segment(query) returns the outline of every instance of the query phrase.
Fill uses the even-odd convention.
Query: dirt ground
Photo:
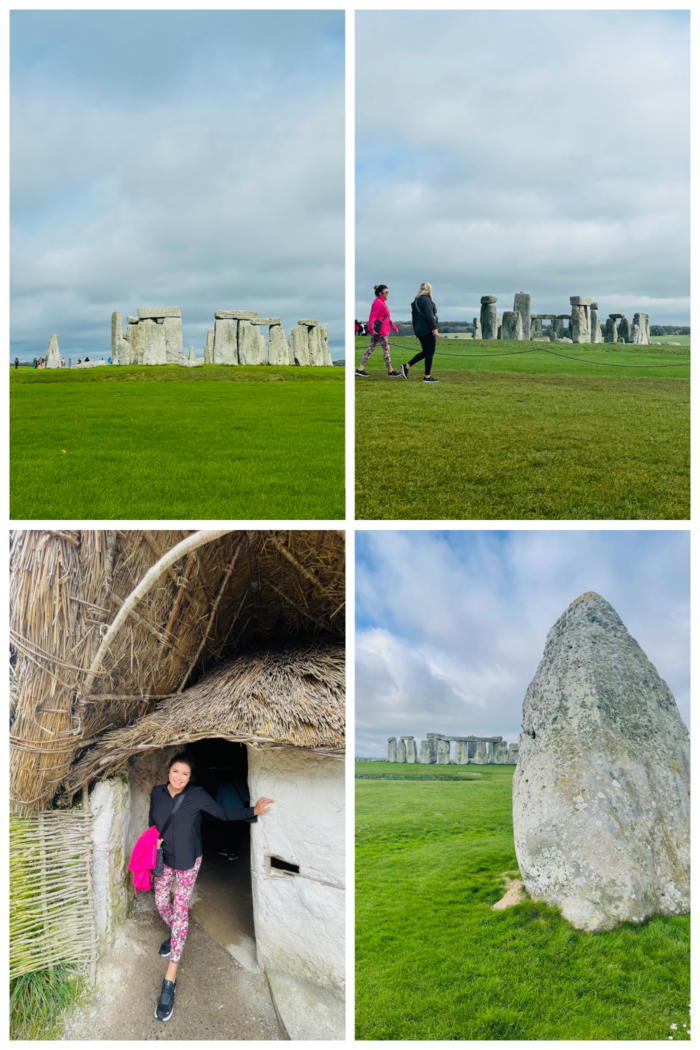
[[[166,1024],[155,1020],[154,1011],[168,962],[158,955],[159,946],[169,933],[155,909],[153,893],[139,894],[128,921],[118,928],[114,945],[100,954],[96,987],[66,1019],[64,1040],[277,1040],[285,1038],[279,1026],[265,976],[256,965],[249,859],[246,851],[233,863],[205,849],[204,859],[191,901],[188,938],[178,970],[174,1014]]]

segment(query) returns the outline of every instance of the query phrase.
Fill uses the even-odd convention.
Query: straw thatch
[[[219,536],[186,531],[34,530],[12,533],[10,594],[11,602],[11,803],[14,813],[29,813],[50,807],[58,791],[73,793],[72,764],[109,731],[136,726],[153,714],[162,717],[159,702],[179,694],[197,703],[194,686],[214,668],[238,654],[318,639],[339,643],[344,633],[344,537],[337,530],[231,531]],[[277,742],[305,741],[301,747],[337,748],[336,678],[326,681],[327,718],[295,730]],[[158,567],[156,584],[145,590],[149,572],[179,543],[201,543],[162,572]],[[253,722],[237,721],[237,732],[253,735]],[[121,623],[136,590],[138,601]],[[280,704],[280,715],[270,725],[285,727]]]
[[[173,698],[160,702],[154,713],[139,720],[131,726],[106,733],[71,770],[68,789],[73,793],[96,777],[113,773],[123,768],[132,756],[148,751],[214,737],[264,747],[287,746],[298,747],[332,756],[342,754],[344,746],[345,712],[344,707],[344,648],[337,645],[308,644],[275,651],[264,651],[235,658],[206,676],[194,687]]]

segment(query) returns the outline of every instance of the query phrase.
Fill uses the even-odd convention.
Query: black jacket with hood
[[[418,337],[424,336],[429,334],[438,327],[438,320],[437,309],[431,297],[426,292],[416,298],[412,304],[412,322],[415,336]]]

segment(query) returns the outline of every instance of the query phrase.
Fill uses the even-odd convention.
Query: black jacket
[[[228,821],[243,820],[257,822],[253,807],[237,808],[225,807],[219,804],[201,787],[193,785],[185,788],[186,794],[165,835],[162,846],[164,863],[175,870],[186,871],[192,868],[196,860],[202,853],[201,826],[201,813],[206,812],[219,819]],[[173,798],[166,784],[156,786],[152,789],[149,816],[149,827],[156,825],[159,830],[164,826],[173,809],[177,796]]]
[[[412,304],[412,321],[415,337],[425,336],[429,334],[438,327],[438,320],[437,309],[431,297],[426,292],[416,298]]]

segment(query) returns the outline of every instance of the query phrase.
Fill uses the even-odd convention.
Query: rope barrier
[[[630,368],[645,368],[650,369],[683,367],[690,364],[690,360],[672,364],[655,364],[629,365],[598,361],[586,360],[555,352],[543,346],[535,346],[525,350],[480,354],[456,354],[444,351],[435,351],[435,356],[445,356],[457,358],[499,358],[505,356],[513,356],[523,354],[544,352],[556,357],[581,363],[597,365],[605,367]],[[414,346],[407,346],[392,339],[393,346],[408,350],[414,350]]]

